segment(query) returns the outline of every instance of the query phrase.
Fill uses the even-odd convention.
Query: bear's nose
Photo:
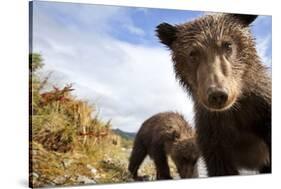
[[[228,94],[226,90],[221,88],[214,87],[210,87],[207,92],[208,97],[208,101],[211,106],[218,107],[222,107],[226,102],[228,98]]]

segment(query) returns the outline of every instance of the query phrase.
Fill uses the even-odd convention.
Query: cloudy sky
[[[164,22],[175,24],[183,23],[206,13],[203,12],[123,7],[82,4],[47,2],[35,1],[33,7],[33,52],[42,53],[45,65],[44,72],[53,71],[53,77],[62,85],[66,83],[74,83],[74,95],[80,98],[86,99],[97,106],[100,116],[105,120],[111,119],[114,128],[119,128],[125,131],[135,132],[144,120],[156,113],[169,110],[181,112],[189,122],[193,123],[192,103],[183,90],[175,80],[169,51],[159,43],[155,35],[155,28],[159,23]],[[265,64],[271,67],[271,16],[261,16],[254,23],[252,29],[256,39],[258,50]]]

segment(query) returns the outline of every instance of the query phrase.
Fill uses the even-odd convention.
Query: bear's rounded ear
[[[239,14],[231,14],[232,17],[236,19],[245,26],[249,26],[258,16],[259,15],[255,15]]]
[[[167,45],[170,49],[173,42],[176,38],[177,29],[176,27],[171,25],[167,23],[162,23],[156,27],[156,31],[157,35],[161,42],[162,43],[166,45]]]

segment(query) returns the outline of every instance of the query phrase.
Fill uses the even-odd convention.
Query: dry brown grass
[[[118,136],[112,132],[110,120],[104,120],[99,117],[95,106],[90,104],[86,101],[78,99],[71,95],[70,91],[75,90],[72,88],[67,92],[62,91],[72,85],[67,85],[61,88],[53,87],[54,89],[46,90],[45,86],[49,86],[53,84],[48,83],[48,77],[42,80],[37,70],[41,68],[43,64],[39,62],[43,60],[40,55],[36,54],[35,59],[31,58],[31,64],[35,63],[35,66],[32,65],[30,71],[31,78],[30,83],[32,100],[31,105],[32,110],[30,127],[31,131],[30,152],[31,156],[30,177],[30,187],[36,187],[61,185],[66,186],[71,185],[95,183],[110,183],[127,182],[132,181],[131,177],[127,170],[130,151],[132,147],[132,141]],[[147,161],[140,169],[141,174],[147,175],[151,175],[151,178],[155,177],[155,172],[154,167],[151,161]]]

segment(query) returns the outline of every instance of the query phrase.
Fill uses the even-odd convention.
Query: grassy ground
[[[68,185],[91,184],[119,183],[128,182],[132,182],[133,180],[127,169],[128,165],[128,160],[130,152],[130,148],[125,148],[122,146],[103,144],[102,143],[92,149],[87,149],[77,148],[70,152],[64,153],[60,153],[46,150],[40,143],[32,142],[32,171],[30,175],[31,182],[34,187],[62,185],[66,186]],[[154,180],[156,175],[153,163],[148,157],[144,162],[139,171],[139,175],[147,175],[149,180]],[[174,165],[171,162],[171,171],[173,176],[177,176]]]

